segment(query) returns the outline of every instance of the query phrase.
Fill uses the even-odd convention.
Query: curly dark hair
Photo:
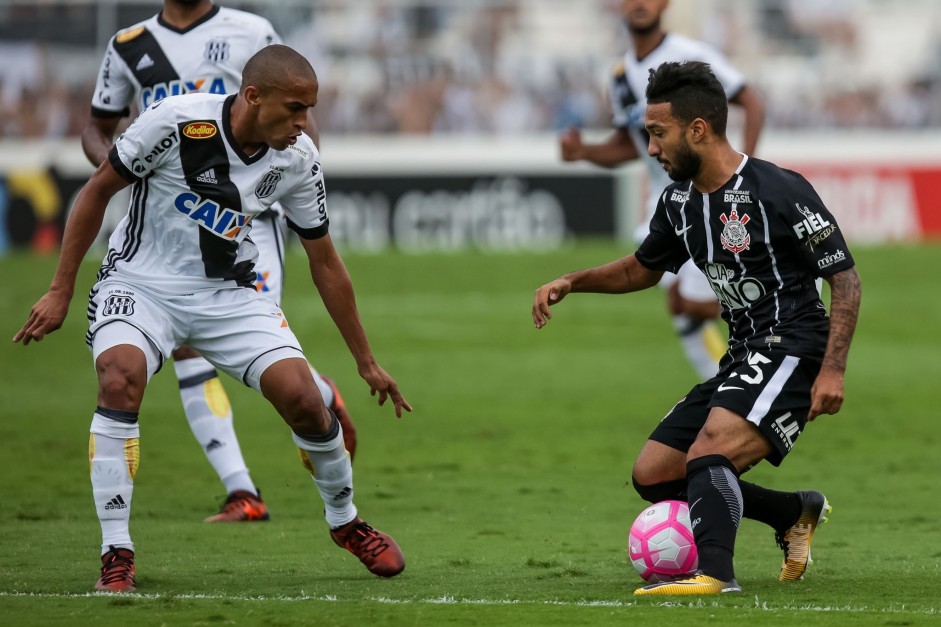
[[[651,69],[646,94],[648,104],[671,103],[673,116],[687,124],[698,118],[704,119],[718,136],[725,136],[728,113],[728,102],[723,88],[712,72],[709,64],[695,61],[688,61],[683,63],[671,62],[664,63],[655,69]]]

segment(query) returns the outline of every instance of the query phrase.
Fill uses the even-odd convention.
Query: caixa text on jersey
[[[242,228],[251,220],[252,216],[244,214],[222,207],[217,203],[208,199],[204,199],[192,192],[186,192],[178,195],[174,200],[174,206],[183,214],[193,220],[203,228],[224,239],[233,240],[238,236]]]

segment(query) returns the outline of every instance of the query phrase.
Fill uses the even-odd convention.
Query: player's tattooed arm
[[[827,278],[831,291],[830,326],[829,336],[822,368],[834,370],[841,373],[845,372],[850,344],[856,327],[861,298],[861,282],[855,268],[850,268]]]
[[[811,389],[811,405],[808,411],[808,420],[813,420],[821,414],[836,414],[842,406],[844,398],[844,385],[843,381],[849,348],[856,325],[861,297],[861,286],[859,277],[853,267],[826,278],[831,288],[830,329],[825,353],[820,371]]]

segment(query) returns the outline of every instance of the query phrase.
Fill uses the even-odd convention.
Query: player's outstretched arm
[[[346,267],[336,250],[329,235],[311,240],[300,238],[309,259],[311,275],[327,310],[344,339],[356,362],[359,373],[370,386],[371,393],[378,396],[379,405],[383,405],[389,397],[393,401],[396,416],[401,417],[403,410],[411,411],[412,407],[401,394],[395,381],[375,360],[357,309],[351,280]]]
[[[861,281],[854,267],[825,278],[831,287],[830,327],[827,345],[820,372],[811,390],[811,407],[808,414],[808,420],[812,420],[822,414],[836,414],[840,409],[844,399],[844,377],[849,349],[856,326],[861,299]]]
[[[118,175],[108,161],[101,165],[78,195],[66,225],[58,265],[48,292],[34,305],[25,324],[13,337],[13,341],[27,345],[33,340],[40,341],[47,334],[60,328],[67,314],[70,301],[73,294],[76,277],[81,262],[99,231],[108,202],[115,193],[127,185],[126,181]]]
[[[551,317],[550,306],[557,304],[570,292],[582,292],[620,294],[642,290],[657,284],[663,273],[648,269],[639,262],[633,254],[623,258],[598,267],[578,271],[566,274],[536,289],[532,310],[533,321],[537,329],[543,328]]]
[[[560,156],[565,161],[578,161],[585,160],[599,166],[612,168],[639,157],[637,149],[627,130],[623,129],[618,129],[602,143],[583,143],[580,132],[572,127],[560,136]]]

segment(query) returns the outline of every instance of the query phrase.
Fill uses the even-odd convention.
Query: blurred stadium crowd
[[[280,0],[276,3],[223,1],[219,3],[267,16],[288,43],[308,56],[322,79],[316,117],[324,133],[485,134],[523,134],[557,130],[570,126],[605,127],[609,122],[606,88],[608,72],[629,43],[614,0]],[[672,0],[667,28],[704,40],[723,50],[767,97],[769,128],[941,128],[941,1],[920,0]],[[117,30],[153,15],[160,9],[160,0],[0,0],[0,138],[54,138],[78,136],[87,118],[96,73],[107,39]]]

